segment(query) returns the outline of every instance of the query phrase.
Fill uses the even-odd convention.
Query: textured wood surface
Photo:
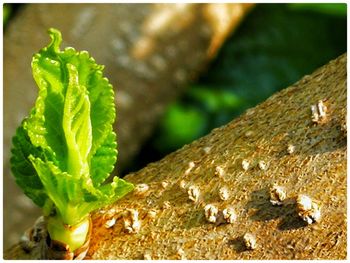
[[[126,179],[136,184],[145,182],[151,188],[144,198],[136,194],[131,194],[105,212],[95,213],[93,237],[89,255],[93,259],[140,259],[145,256],[157,259],[174,259],[183,257],[189,259],[346,259],[346,189],[347,161],[346,128],[346,55],[343,55],[290,87],[272,96],[265,102],[250,110],[224,127],[214,130],[208,135],[155,163],[149,165],[135,174],[128,175]],[[300,194],[306,194],[321,205],[321,221],[309,226],[297,216],[295,199]],[[126,234],[123,225],[123,218],[118,219],[114,227],[110,229],[103,228],[103,223],[109,216],[130,208],[139,210],[141,227],[137,234]],[[238,217],[235,223],[216,225],[206,221],[203,208],[208,204],[215,204],[220,210],[230,205],[236,210]],[[269,201],[269,188],[274,182],[286,189],[287,198],[283,206],[273,206]],[[310,109],[311,105],[317,104],[320,99],[327,106],[326,117],[321,123],[313,123]],[[255,236],[257,246],[256,250],[245,250],[242,237],[247,232]],[[195,203],[190,200],[186,190],[180,186],[196,185],[200,191],[199,201]],[[230,197],[225,202],[219,199],[218,191],[223,185],[229,189]],[[242,160],[247,160],[251,165],[246,172],[242,167]],[[153,209],[157,213],[153,221],[147,213]],[[290,144],[295,146],[295,153],[289,154],[287,150]],[[266,171],[259,168],[259,161],[266,162]],[[224,170],[220,173],[216,172],[218,166]],[[162,188],[162,182],[167,182],[167,186]]]
[[[169,155],[159,162],[153,163],[138,172],[128,175],[126,179],[136,184],[147,184],[149,188],[147,192],[135,191],[108,208],[93,213],[93,230],[88,259],[283,259],[346,259],[346,206],[347,145],[346,140],[346,87],[347,83],[346,56],[345,54],[289,87],[278,93],[225,126],[214,130],[208,135]],[[321,218],[319,222],[309,225],[300,219],[296,211],[296,197],[300,194],[307,194],[321,206]],[[208,204],[213,204],[221,210],[229,206],[233,207],[238,215],[236,221],[230,224],[215,224],[207,222],[203,208]],[[287,197],[282,206],[272,206],[269,200],[269,188],[274,182],[285,188]],[[316,123],[312,120],[310,105],[316,105],[320,99],[327,108],[326,117],[322,122]],[[137,210],[140,229],[134,233],[127,233],[125,226],[130,220],[127,213],[128,209]],[[247,250],[242,237],[248,232],[256,238],[256,249]],[[200,194],[196,203],[190,200],[187,191],[190,185],[198,187]],[[219,198],[219,189],[224,186],[229,190],[229,198],[224,201]],[[116,217],[116,224],[109,228],[105,228],[105,222],[113,217]],[[242,166],[243,159],[251,164],[246,171]],[[288,153],[288,145],[295,145],[294,153]],[[263,165],[259,165],[260,160],[266,164],[265,171]]]

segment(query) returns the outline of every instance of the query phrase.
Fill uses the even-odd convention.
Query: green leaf
[[[116,135],[112,130],[105,139],[105,140],[97,150],[91,161],[91,167],[90,171],[92,180],[94,185],[98,186],[105,181],[114,168],[114,164],[117,160],[116,139]]]
[[[88,176],[89,172],[89,168],[88,157],[90,152],[92,140],[92,131],[90,117],[90,102],[88,96],[86,87],[79,84],[78,80],[79,78],[77,70],[72,64],[67,64],[68,73],[69,79],[67,87],[63,112],[63,129],[65,133],[65,137],[68,150],[67,171],[70,174],[74,176]]]
[[[112,184],[107,184],[97,188],[90,188],[90,193],[87,189],[84,193],[84,198],[85,202],[78,204],[77,209],[83,215],[87,214],[92,211],[98,208],[112,203],[121,198],[128,193],[134,189],[133,184],[129,183],[124,180],[114,176]]]
[[[35,169],[29,159],[30,154],[38,157],[43,155],[40,150],[34,147],[31,143],[26,131],[21,124],[17,129],[16,134],[12,140],[13,146],[12,151],[12,156],[10,161],[12,174],[14,175],[17,184],[23,189],[24,193],[32,199],[34,203],[40,207],[43,207],[47,198],[47,196],[42,183],[37,174]]]
[[[32,62],[33,76],[39,88],[39,93],[35,105],[28,118],[24,120],[13,140],[13,144],[11,164],[13,173],[18,184],[35,203],[44,209],[45,214],[55,211],[62,219],[64,223],[72,225],[78,222],[93,210],[103,205],[109,204],[120,198],[133,189],[133,185],[115,177],[114,183],[108,184],[102,184],[112,171],[117,158],[116,143],[116,137],[112,126],[115,118],[114,95],[113,88],[102,74],[103,66],[97,64],[86,51],[78,52],[71,47],[61,51],[59,47],[62,40],[60,32],[54,29],[49,29],[51,43],[34,56]]]
[[[80,181],[74,180],[72,176],[59,170],[59,168],[49,161],[45,162],[39,158],[36,158],[30,154],[29,159],[33,165],[41,181],[44,186],[45,190],[49,197],[51,199],[62,216],[64,217],[64,211],[66,211],[65,207],[66,208],[69,201],[73,201],[75,204],[83,193],[76,191],[74,191],[76,184]],[[68,220],[64,218],[64,221]]]
[[[94,210],[105,205],[107,205],[119,199],[132,190],[133,190],[133,185],[115,176],[113,182],[99,187],[95,187],[90,183],[82,178],[78,180],[69,174],[65,172],[60,171],[58,167],[51,162],[45,162],[38,158],[29,155],[30,160],[38,173],[38,175],[44,186],[50,198],[56,206],[62,219],[66,224],[73,225],[75,224],[85,217],[89,213]]]
[[[35,55],[32,62],[33,74],[35,80],[39,88],[39,96],[37,100],[35,108],[28,121],[28,128],[29,134],[34,145],[49,149],[56,154],[62,170],[65,170],[66,159],[69,154],[66,146],[66,138],[71,136],[64,133],[62,126],[58,126],[57,123],[63,123],[63,110],[65,103],[65,96],[69,82],[75,78],[82,90],[86,89],[90,103],[90,117],[92,132],[92,137],[90,157],[92,157],[108,135],[112,131],[111,126],[115,118],[114,93],[112,88],[107,79],[103,77],[102,72],[103,66],[96,64],[86,51],[78,52],[71,48],[67,48],[63,51],[59,51],[59,45],[62,41],[60,32],[50,28],[50,35],[52,40],[48,47],[42,49],[39,53]]]

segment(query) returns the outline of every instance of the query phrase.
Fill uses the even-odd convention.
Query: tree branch
[[[148,191],[137,190],[110,207],[94,213],[92,239],[87,259],[96,259],[280,259],[346,259],[346,76],[346,55],[342,55],[290,87],[278,93],[225,126],[214,130],[207,136],[202,138],[133,174],[128,175],[126,179],[136,184],[148,184]],[[309,195],[321,208],[321,217],[318,223],[308,224],[300,218],[297,212],[296,197],[301,194]],[[270,201],[269,189],[274,182],[285,189],[286,197],[281,206],[273,206]],[[215,223],[209,223],[203,209],[208,204],[216,206],[219,212]],[[221,211],[232,206],[238,217],[231,224],[225,221]],[[317,110],[318,116],[312,116],[311,105],[318,105],[320,100],[327,107],[325,117]],[[256,238],[256,249],[250,249],[245,243],[243,237],[248,232]],[[226,186],[229,198],[220,197],[219,190]],[[117,222],[108,229],[104,224],[114,216]],[[4,256],[19,259],[23,254],[15,255],[11,249]],[[131,217],[130,209],[138,212],[138,217]],[[200,192],[196,196],[196,187]],[[134,224],[137,220],[141,225]]]

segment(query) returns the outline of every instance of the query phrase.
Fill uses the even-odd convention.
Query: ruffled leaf
[[[24,129],[22,125],[17,128],[16,134],[12,140],[13,146],[12,151],[12,156],[10,161],[12,174],[15,176],[16,182],[23,190],[26,195],[32,199],[34,203],[40,207],[43,207],[47,198],[46,192],[41,181],[37,175],[36,171],[29,159],[30,154],[37,157],[41,156],[42,158],[43,155],[41,151],[32,145],[25,129]]]
[[[51,43],[34,56],[32,62],[33,76],[39,88],[39,93],[35,105],[29,116],[18,129],[13,141],[11,167],[17,183],[36,204],[44,208],[46,215],[52,208],[60,215],[66,224],[75,224],[90,212],[99,207],[110,203],[120,198],[133,189],[133,185],[116,177],[111,184],[102,184],[113,170],[116,159],[116,137],[112,125],[115,119],[114,94],[112,87],[102,74],[103,66],[96,64],[86,51],[78,52],[71,47],[61,51],[59,47],[62,40],[60,32],[54,29],[49,29]]]

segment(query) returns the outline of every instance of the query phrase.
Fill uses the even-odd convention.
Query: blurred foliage
[[[167,116],[162,121],[162,130],[168,137],[166,138],[167,142],[167,146],[170,148],[175,148],[186,143],[189,137],[195,138],[201,135],[206,129],[207,117],[205,113],[199,108],[195,106],[191,105],[182,105],[178,103],[173,103],[167,111]],[[163,148],[162,144],[164,139],[160,140],[156,140],[154,145],[158,148]],[[182,124],[182,128],[180,130],[178,127],[179,122]]]
[[[189,89],[186,97],[184,97],[182,101],[176,102],[170,105],[165,116],[162,120],[160,129],[162,133],[160,138],[154,141],[154,146],[158,149],[177,149],[178,147],[188,143],[191,138],[197,138],[208,132],[211,127],[216,127],[231,120],[232,116],[232,111],[238,111],[244,104],[244,99],[240,98],[228,90],[221,89],[213,89],[212,87],[200,86],[194,86]],[[181,124],[181,128],[179,128],[179,124]],[[162,145],[166,142],[166,146]]]
[[[191,86],[179,100],[170,105],[159,124],[154,135],[142,150],[136,164],[132,169],[138,169],[150,162],[154,161],[192,141],[208,133],[214,128],[229,122],[247,109],[254,106],[263,101],[277,91],[289,86],[305,75],[310,73],[330,60],[335,58],[346,51],[346,4],[260,4],[255,7],[245,19],[232,37],[228,39],[215,60],[209,68],[195,84]]]
[[[306,3],[298,4],[292,3],[294,4],[288,4],[288,7],[292,10],[301,11],[299,10],[304,10],[318,12],[331,15],[335,15],[342,16],[346,17],[347,13],[347,5],[344,3],[337,3],[339,4],[331,3],[324,3],[320,4]]]
[[[3,27],[5,31],[7,27],[12,19],[16,16],[18,12],[22,7],[26,5],[27,4],[21,3],[4,3],[3,6]]]
[[[11,14],[12,8],[13,7],[9,4],[3,4],[3,26],[5,26],[6,25]]]

